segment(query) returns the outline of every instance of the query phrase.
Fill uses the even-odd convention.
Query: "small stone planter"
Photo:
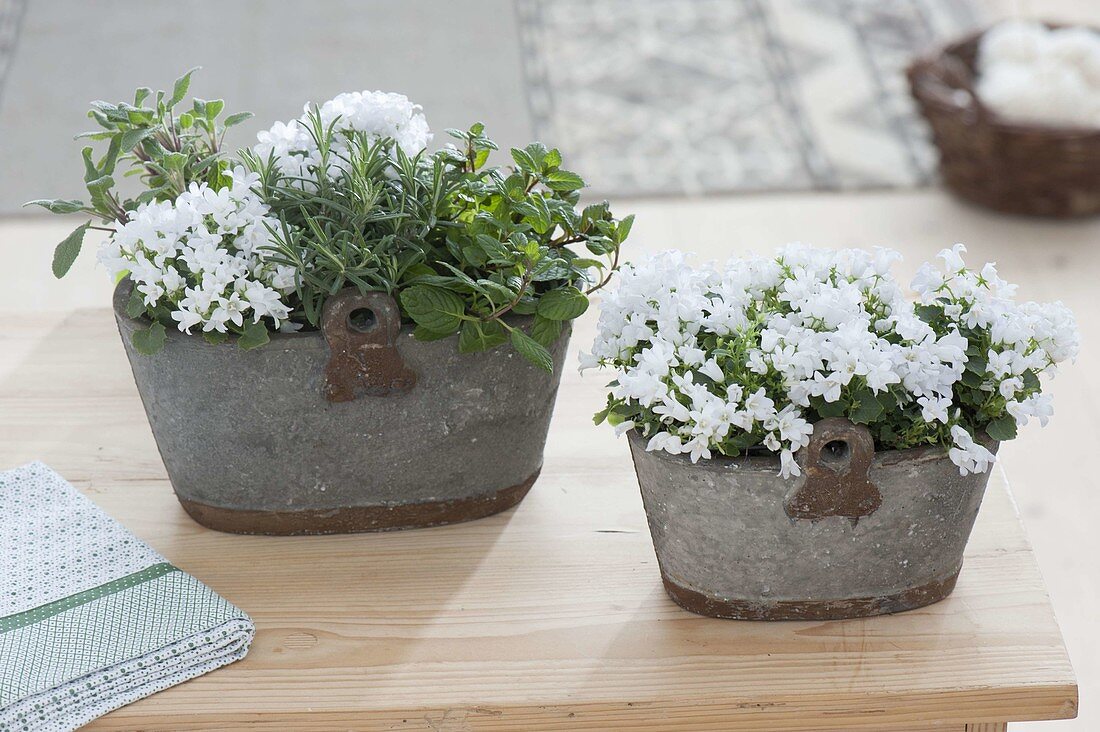
[[[962,476],[941,447],[876,452],[868,429],[836,417],[817,422],[810,444],[797,453],[804,475],[789,480],[779,477],[779,459],[768,455],[710,459],[693,465],[687,457],[645,450],[646,440],[633,430],[628,437],[664,585],[671,598],[687,610],[714,617],[762,620],[837,619],[898,612],[938,602],[952,592],[960,570],[963,554],[986,488],[988,473]],[[985,437],[984,444],[995,452],[999,445]]]
[[[415,341],[411,326],[401,326],[398,305],[386,294],[347,290],[327,300],[320,333],[272,334],[270,344],[247,352],[230,342],[211,346],[201,337],[169,329],[165,348],[151,357],[135,352],[130,336],[150,323],[128,317],[125,311],[131,285],[123,280],[113,296],[116,319],[155,438],[174,489],[185,510],[199,523],[220,531],[282,535],[374,531],[424,527],[472,520],[518,505],[537,478],[570,331],[568,322],[553,347],[554,375],[539,370],[509,348],[461,355],[456,336],[432,342]],[[518,317],[510,324],[525,327],[526,319]]]

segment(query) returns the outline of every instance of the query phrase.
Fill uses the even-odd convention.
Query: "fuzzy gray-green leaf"
[[[69,270],[80,252],[85,234],[91,224],[88,222],[78,227],[63,240],[55,249],[52,264],[52,271],[56,278],[62,278]]]
[[[25,206],[36,205],[44,208],[52,213],[63,214],[73,213],[79,211],[83,208],[83,204],[80,200],[70,199],[36,199],[23,204]]]

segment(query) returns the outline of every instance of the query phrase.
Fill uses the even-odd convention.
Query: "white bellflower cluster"
[[[908,302],[889,271],[900,255],[886,249],[830,251],[791,244],[773,258],[732,259],[725,268],[694,268],[680,252],[667,252],[623,269],[618,289],[604,297],[593,354],[582,354],[582,368],[600,365],[618,369],[606,414],[623,431],[636,428],[649,438],[647,449],[690,455],[692,460],[738,454],[758,445],[778,454],[783,477],[801,474],[794,454],[808,443],[817,419],[839,415],[869,426],[881,449],[940,443],[963,474],[986,471],[994,456],[975,434],[990,427],[990,434],[1011,431],[1034,416],[1045,422],[1051,411],[1049,397],[1041,394],[1037,377],[1077,352],[1077,333],[1072,314],[1061,304],[1014,303],[1014,287],[1001,280],[991,264],[977,274],[964,268],[961,244],[942,252],[943,271],[924,265],[913,284],[920,302]]]
[[[205,332],[238,332],[247,320],[256,323],[267,317],[273,327],[289,327],[290,309],[283,298],[295,289],[294,269],[269,262],[263,249],[273,244],[268,226],[275,226],[278,222],[269,216],[269,209],[253,191],[259,177],[239,167],[228,172],[231,184],[216,191],[204,183],[194,183],[174,201],[146,203],[133,212],[125,224],[115,224],[115,233],[102,244],[97,258],[116,279],[127,272],[147,308],[165,307],[180,330],[189,333],[196,327]]]

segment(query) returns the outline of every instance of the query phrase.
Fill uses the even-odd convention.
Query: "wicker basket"
[[[980,32],[951,43],[934,54],[914,61],[907,70],[911,91],[930,127],[940,154],[941,175],[946,185],[961,197],[992,209],[1019,214],[1056,217],[1073,217],[1100,213],[1100,129],[1056,127],[1005,121],[983,105],[973,89]]]

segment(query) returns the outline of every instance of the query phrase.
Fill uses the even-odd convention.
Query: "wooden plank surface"
[[[327,537],[239,537],[208,531],[191,522],[174,501],[108,313],[95,309],[65,318],[7,322],[0,337],[0,466],[42,459],[88,493],[98,504],[173,561],[249,612],[258,624],[257,640],[246,660],[116,711],[93,726],[100,729],[224,729],[248,723],[258,729],[595,730],[612,728],[688,730],[964,729],[967,723],[1068,718],[1076,714],[1077,686],[1042,582],[1000,472],[994,474],[955,595],[941,604],[895,616],[841,622],[749,623],[705,619],[683,612],[666,598],[660,582],[626,444],[591,424],[606,377],[576,375],[574,356],[568,361],[541,478],[522,505],[509,513],[469,524],[415,532]],[[591,342],[591,313],[579,323],[574,347]]]

